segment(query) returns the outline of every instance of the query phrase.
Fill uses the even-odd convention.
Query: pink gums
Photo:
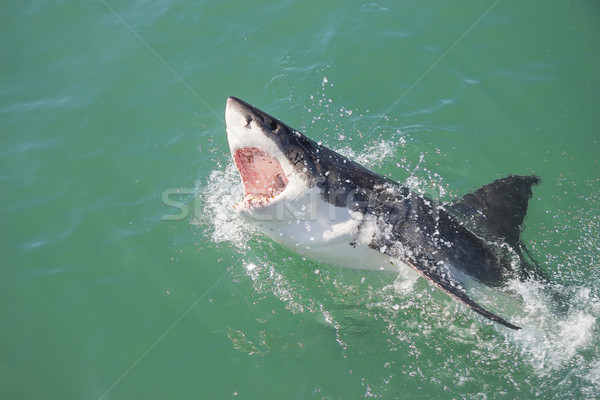
[[[279,162],[267,153],[256,148],[243,148],[237,150],[234,155],[234,159],[241,176],[244,190],[245,200],[249,203],[255,205],[260,205],[282,192],[288,184],[288,180]]]

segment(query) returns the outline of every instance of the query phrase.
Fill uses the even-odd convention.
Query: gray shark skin
[[[243,181],[245,200],[240,206],[242,215],[267,235],[284,246],[315,259],[346,267],[355,262],[351,258],[354,253],[360,258],[360,268],[393,270],[403,264],[412,268],[441,290],[478,313],[511,329],[521,329],[482,307],[469,297],[457,275],[464,274],[490,286],[502,285],[508,278],[517,276],[523,279],[544,276],[525,248],[520,236],[533,186],[541,182],[537,176],[509,176],[495,181],[447,205],[414,192],[392,180],[380,175],[310,139],[274,117],[235,97],[227,100],[226,117],[229,146]],[[312,219],[298,213],[298,209],[309,209]],[[308,218],[305,225],[297,223],[300,217]]]

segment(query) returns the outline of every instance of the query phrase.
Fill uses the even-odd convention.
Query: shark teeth
[[[272,197],[259,196],[251,194],[249,194],[244,197],[244,204],[248,205],[250,207],[264,207],[274,199],[274,196]]]
[[[244,191],[244,204],[253,207],[257,207],[264,206],[285,190],[289,181],[282,169],[281,164],[274,158],[266,152],[254,147],[249,148],[242,148],[235,151],[234,155],[234,159],[242,180]]]

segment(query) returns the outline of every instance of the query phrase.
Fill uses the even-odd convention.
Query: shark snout
[[[226,105],[225,116],[226,124],[228,128],[239,128],[246,127],[250,123],[252,119],[249,105],[241,100],[235,97],[228,97]]]
[[[235,97],[228,97],[226,104],[225,116],[227,136],[231,153],[235,156],[236,150],[244,148],[254,148],[259,149],[270,154],[274,154],[278,152],[277,145],[270,133],[268,122],[274,119],[251,105],[240,99]]]

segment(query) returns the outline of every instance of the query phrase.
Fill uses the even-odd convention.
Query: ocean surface
[[[599,1],[297,1],[4,1],[0,7],[0,399],[600,399],[600,5]],[[314,139],[419,192],[448,201],[508,174],[534,174],[543,178],[531,201],[522,237],[552,283],[511,281],[501,288],[476,287],[471,296],[524,329],[514,332],[479,316],[413,275],[342,269],[303,258],[276,245],[237,218],[233,205],[241,199],[241,185],[228,150],[224,121],[225,100],[232,95],[249,101]]]

